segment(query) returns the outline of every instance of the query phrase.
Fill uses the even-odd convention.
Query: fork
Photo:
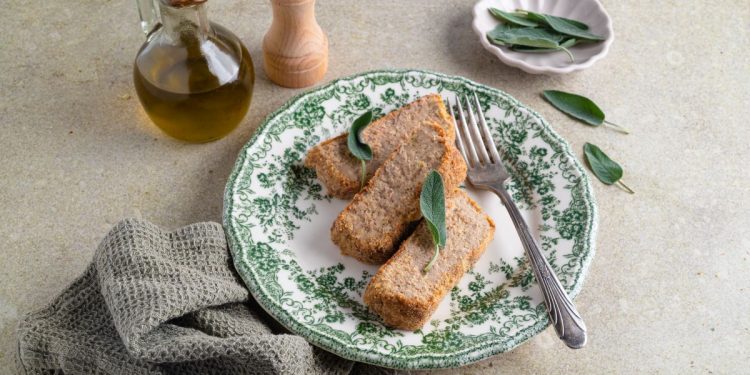
[[[585,324],[548,262],[542,253],[528,226],[504,185],[509,175],[502,162],[489,130],[476,93],[473,93],[474,109],[468,96],[464,95],[463,99],[455,97],[455,106],[458,112],[459,126],[453,106],[448,99],[447,104],[450,111],[456,131],[456,143],[468,167],[467,177],[470,184],[477,188],[494,192],[501,200],[506,208],[516,228],[536,278],[541,288],[548,314],[558,336],[568,347],[576,349],[584,347],[587,340]],[[465,110],[462,103],[466,104]]]

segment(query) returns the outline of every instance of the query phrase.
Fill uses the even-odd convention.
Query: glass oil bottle
[[[146,113],[157,126],[172,137],[188,142],[199,143],[216,140],[230,133],[242,121],[250,105],[254,83],[254,70],[251,58],[247,50],[237,37],[224,27],[207,20],[205,0],[136,0],[139,7],[142,28],[147,35],[147,40],[138,52],[134,66],[134,81],[137,94]]]

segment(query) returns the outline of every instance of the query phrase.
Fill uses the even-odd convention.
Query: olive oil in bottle
[[[134,68],[134,79],[136,91],[143,108],[153,122],[166,133],[175,138],[196,143],[213,141],[231,132],[244,118],[251,100],[254,82],[254,72],[251,58],[244,46],[230,31],[207,20],[203,1],[159,0],[160,22],[149,34],[149,38],[137,55]]]

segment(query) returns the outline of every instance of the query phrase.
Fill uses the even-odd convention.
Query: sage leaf
[[[543,93],[544,98],[557,109],[578,120],[595,127],[604,124],[622,133],[630,134],[625,128],[605,120],[605,115],[601,109],[592,100],[580,95],[554,90],[545,90]]]
[[[494,39],[503,39],[505,36],[507,31],[513,28],[509,25],[505,23],[500,23],[492,30],[487,33],[487,37],[491,41]]]
[[[527,53],[543,53],[558,52],[562,51],[567,53],[572,62],[574,61],[572,54],[566,49],[578,44],[579,41],[573,38],[570,38],[559,44],[558,48],[548,48],[530,47],[518,45],[514,45],[509,48],[515,51]]]
[[[495,8],[489,8],[489,12],[496,18],[504,22],[520,26],[533,27],[539,26],[537,22],[530,20],[526,18],[522,15],[503,11],[499,9]]]
[[[562,19],[556,17],[550,16],[546,16],[547,21],[550,27],[554,30],[563,34],[575,37],[580,39],[584,39],[596,41],[600,41],[605,39],[604,37],[600,36],[574,26],[568,22]]]
[[[352,123],[347,140],[348,149],[353,156],[361,161],[361,174],[360,189],[363,187],[366,176],[366,161],[371,160],[373,155],[372,150],[369,145],[362,141],[361,136],[361,132],[371,123],[373,115],[372,111],[367,111],[359,117]]]
[[[555,49],[550,49],[534,47],[520,46],[512,46],[511,49],[520,51],[525,52],[556,52],[560,50]],[[566,40],[559,44],[560,47],[568,48],[578,44],[579,41],[573,38],[571,38]]]
[[[571,61],[574,61],[574,57],[567,48],[560,43],[565,39],[563,35],[549,30],[537,28],[511,28],[506,26],[504,27],[496,27],[492,32],[490,41],[495,43],[499,42],[503,45],[511,45],[511,48],[516,50],[520,47],[543,49],[549,50],[564,51],[569,57]]]
[[[420,209],[435,246],[435,250],[432,258],[423,270],[424,273],[428,272],[439,255],[440,248],[444,247],[447,240],[446,217],[445,190],[442,177],[437,171],[432,170],[427,175],[421,189],[420,198]]]
[[[606,185],[616,184],[621,188],[631,194],[636,193],[622,182],[623,170],[621,166],[610,158],[598,147],[590,143],[586,143],[584,146],[584,154],[588,165],[592,172],[600,181]]]
[[[560,34],[537,28],[510,28],[504,25],[501,27],[497,27],[491,31],[488,35],[491,39],[495,39],[507,44],[518,45],[530,47],[547,48],[558,48],[564,37]]]
[[[574,55],[567,49],[581,42],[605,40],[602,36],[596,35],[588,31],[589,27],[582,22],[566,18],[517,9],[516,12],[506,12],[496,8],[488,8],[489,12],[496,18],[502,21],[496,28],[487,33],[487,37],[490,42],[496,45],[509,47],[513,51],[529,53],[545,53],[561,51],[567,54],[571,62],[575,62]]]
[[[577,38],[597,41],[604,40],[603,36],[596,35],[588,31],[587,32],[588,26],[584,29],[579,27],[577,21],[575,23],[568,19],[544,14],[529,12],[529,18],[540,22],[547,25],[552,29],[562,34],[572,36]]]
[[[529,11],[519,9],[513,14],[521,16],[525,16],[527,20],[528,19],[540,23],[548,25],[547,17],[552,17],[559,20],[563,21],[569,24],[582,30],[588,30],[589,26],[582,22],[575,20],[567,18]]]

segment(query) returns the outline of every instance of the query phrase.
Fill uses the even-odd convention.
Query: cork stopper
[[[165,4],[176,8],[192,6],[201,4],[206,2],[208,0],[162,0]]]

